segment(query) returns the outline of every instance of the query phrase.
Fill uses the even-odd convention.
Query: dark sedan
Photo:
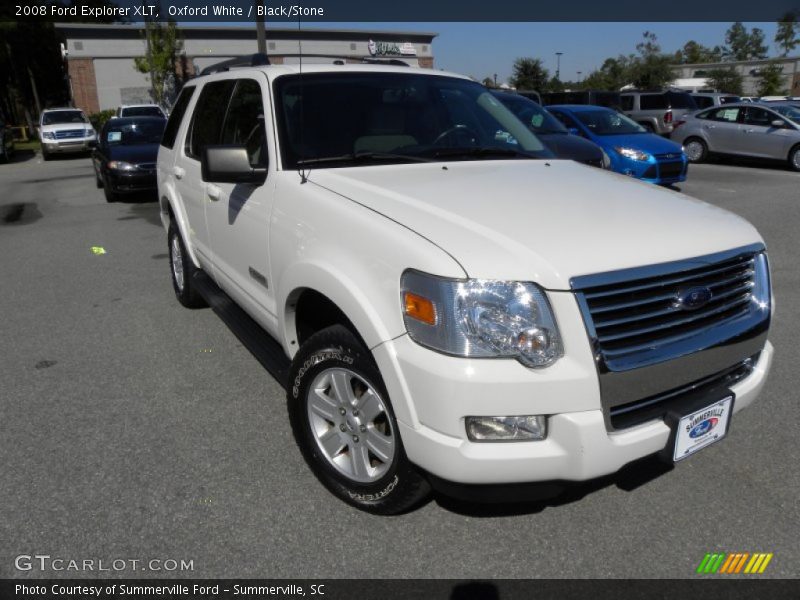
[[[558,158],[569,159],[589,165],[608,169],[608,159],[604,156],[604,152],[597,144],[570,133],[568,129],[541,106],[532,101],[517,94],[492,91],[493,95],[522,121]]]
[[[157,188],[156,175],[156,164],[159,145],[166,122],[164,118],[152,117],[133,117],[131,118],[115,118],[107,122],[101,132],[99,142],[93,154],[93,160],[98,187],[104,189],[105,197],[108,202],[115,202],[124,194],[155,192]]]

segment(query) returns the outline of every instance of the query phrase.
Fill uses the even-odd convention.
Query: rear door
[[[710,112],[707,119],[703,120],[701,126],[710,150],[714,152],[727,153],[738,153],[739,123],[740,107],[720,107]]]
[[[783,119],[774,113],[763,108],[755,106],[750,106],[743,109],[744,113],[739,140],[739,153],[750,156],[767,158],[784,159],[788,156],[789,132],[790,130],[784,127],[774,127],[771,121],[778,120],[783,121]]]
[[[269,222],[274,196],[274,161],[269,160],[271,152],[265,129],[265,116],[270,114],[267,81],[263,74],[254,74],[253,78],[238,78],[226,111],[219,143],[223,145],[245,146],[252,167],[267,167],[270,173],[263,185],[219,183],[204,183],[207,200],[206,213],[215,277],[219,285],[232,296],[269,331],[274,333],[275,303],[269,268]]]

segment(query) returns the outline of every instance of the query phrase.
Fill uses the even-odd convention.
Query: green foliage
[[[675,55],[675,62],[683,64],[692,64],[714,62],[718,62],[722,60],[724,52],[724,48],[718,45],[711,48],[705,46],[693,40],[691,40],[684,45],[682,49],[677,51]]]
[[[763,30],[754,27],[750,33],[741,22],[736,22],[727,30],[725,39],[727,46],[726,58],[732,60],[745,61],[743,60],[762,59],[767,57],[768,49],[764,42],[765,36]]]
[[[784,86],[783,69],[781,64],[773,61],[766,66],[760,69],[758,89],[759,96],[787,95],[787,92]]]
[[[482,84],[487,87],[490,88],[496,88],[495,83],[492,77],[487,76],[482,80]]]
[[[668,86],[675,78],[671,68],[672,57],[662,53],[655,34],[646,30],[643,35],[643,41],[636,45],[639,56],[633,59],[630,69],[630,79],[635,86],[642,89],[658,89]]]
[[[149,52],[143,57],[138,57],[134,59],[136,69],[149,77],[152,85],[153,101],[160,105],[165,105],[175,79],[176,64],[183,47],[183,41],[175,23],[170,20],[167,24],[147,21],[145,25],[145,34],[149,47]]]
[[[542,91],[546,89],[548,84],[549,74],[548,70],[544,68],[541,59],[531,58],[517,58],[514,63],[512,75],[510,81],[511,85],[516,88],[522,90],[533,90]]]
[[[704,73],[709,85],[720,92],[738,95],[743,94],[743,77],[733,68],[721,68],[717,69],[711,69]]]
[[[116,111],[113,109],[109,109],[102,111],[88,115],[88,118],[92,125],[95,130],[99,132],[107,121],[111,119],[115,114]]]
[[[634,60],[633,55],[625,56],[621,55],[616,58],[607,58],[599,69],[592,72],[583,80],[582,85],[583,89],[614,90],[618,90],[624,86],[631,83],[631,71]]]
[[[778,25],[774,40],[781,52],[781,56],[786,56],[796,48],[800,43],[800,22],[798,22],[797,15],[791,12],[786,14]]]

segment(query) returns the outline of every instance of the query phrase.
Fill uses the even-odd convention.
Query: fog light
[[[466,417],[466,427],[468,438],[472,441],[523,441],[542,440],[546,438],[546,417],[541,415],[533,416],[505,416],[483,417]]]

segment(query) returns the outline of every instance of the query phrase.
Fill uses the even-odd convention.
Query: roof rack
[[[211,65],[203,69],[200,73],[201,76],[219,72],[227,71],[232,68],[250,67],[270,65],[269,57],[263,53],[254,53],[256,54],[242,56],[234,58]]]

